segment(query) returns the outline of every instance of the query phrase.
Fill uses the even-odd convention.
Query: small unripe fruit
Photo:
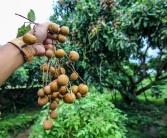
[[[23,40],[27,45],[31,45],[36,43],[37,42],[37,38],[33,35],[29,33],[25,33],[27,34],[24,34],[22,40],[23,38]]]
[[[50,23],[48,27],[49,32],[52,33],[58,33],[60,29],[59,27],[60,26],[54,23]]]
[[[69,28],[65,26],[62,26],[60,29],[60,33],[63,35],[68,35],[69,33]]]
[[[54,54],[54,53],[51,49],[47,49],[45,52],[45,56],[49,58],[51,58]]]
[[[52,119],[56,119],[58,117],[58,113],[56,111],[52,111],[50,112],[50,116]]]
[[[77,85],[73,85],[71,88],[72,91],[75,95],[78,91],[78,86]]]
[[[60,43],[64,43],[67,39],[67,37],[63,35],[59,34],[58,36],[58,40]]]
[[[77,80],[78,78],[78,73],[74,72],[70,75],[70,79],[73,80]]]
[[[42,106],[48,103],[48,96],[44,96],[46,97],[39,97],[38,100],[38,104]]]
[[[40,97],[44,97],[45,95],[45,93],[42,87],[40,90],[39,88],[37,95]]]
[[[76,98],[74,93],[66,93],[63,98],[63,101],[66,103],[73,103],[74,102]]]
[[[68,84],[69,83],[69,79],[67,75],[63,74],[62,74],[58,76],[57,81],[57,82],[59,86],[64,86]]]
[[[58,103],[56,101],[52,101],[54,102],[50,103],[49,108],[50,110],[54,110],[58,107]]]
[[[46,95],[47,93],[47,95],[51,94],[51,87],[48,85],[44,87],[44,91]]]
[[[84,95],[88,93],[88,86],[82,83],[78,86],[78,91],[82,94],[80,95]]]
[[[61,58],[65,56],[65,51],[63,49],[59,49],[55,51],[55,55],[57,58]]]
[[[79,58],[79,56],[78,52],[75,51],[71,51],[69,54],[69,59],[74,62],[78,60]]]
[[[51,90],[52,92],[56,92],[60,89],[59,88],[57,81],[52,81],[50,85]]]
[[[53,122],[50,120],[46,119],[43,123],[43,128],[46,130],[48,130],[52,129],[53,126]]]

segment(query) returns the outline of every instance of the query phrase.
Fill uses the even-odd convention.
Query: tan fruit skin
[[[75,72],[74,72],[70,75],[70,79],[73,80],[77,80],[78,78],[78,74]]]
[[[71,51],[69,54],[69,58],[70,60],[75,62],[76,61],[79,59],[79,55],[78,52],[74,51]]]
[[[43,124],[43,128],[46,130],[50,130],[53,126],[53,122],[50,120],[48,120],[46,119]]]
[[[64,43],[67,39],[67,37],[63,35],[59,34],[58,36],[58,40],[60,43]]]
[[[38,104],[42,106],[48,103],[48,97],[46,96],[42,98],[40,96],[38,99]]]
[[[63,58],[65,55],[65,51],[63,49],[59,49],[55,51],[55,56],[58,58]]]
[[[64,95],[63,100],[65,103],[73,103],[74,102],[76,98],[74,93],[68,93]]]
[[[44,90],[45,94],[49,95],[50,93],[51,95],[51,89],[49,85],[48,85],[44,87]]]
[[[39,88],[37,95],[40,97],[44,97],[45,95],[45,93],[42,87],[40,90]]]
[[[56,119],[58,117],[58,113],[56,111],[52,111],[50,112],[50,116],[52,119]]]
[[[54,110],[58,107],[58,103],[56,101],[52,101],[54,102],[50,103],[49,108],[50,110]]]
[[[59,89],[59,87],[57,81],[52,81],[50,85],[52,93],[53,92],[57,92]]]
[[[45,55],[46,57],[51,58],[54,54],[54,53],[51,49],[47,49],[49,50],[46,50]]]
[[[60,26],[54,23],[50,23],[52,24],[49,24],[48,29],[50,33],[58,33],[60,29],[59,27]]]
[[[77,85],[73,85],[71,88],[73,93],[76,94],[78,91],[78,86]]]
[[[82,95],[86,94],[88,91],[88,86],[84,84],[80,84],[78,87],[78,89],[81,94]]]
[[[23,38],[23,40],[27,45],[31,45],[36,43],[37,41],[37,39],[34,35],[27,33],[25,35],[24,33],[22,40]]]
[[[68,35],[69,33],[69,28],[65,26],[62,26],[60,29],[60,33],[63,35]]]
[[[68,84],[69,80],[68,76],[64,74],[61,74],[59,77],[58,75],[57,82],[59,86],[64,86]]]

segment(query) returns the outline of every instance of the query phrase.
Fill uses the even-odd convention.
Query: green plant
[[[84,138],[124,138],[126,133],[125,122],[126,119],[127,121],[126,115],[123,115],[121,111],[115,108],[113,104],[110,102],[108,94],[96,94],[92,93],[94,94],[89,94],[88,93],[87,98],[83,98],[78,100],[73,104],[66,104],[64,103],[59,106],[57,110],[59,117],[55,120],[54,121],[54,126],[51,130],[47,131],[43,130],[42,126],[41,125],[48,111],[45,108],[39,115],[39,117],[35,124],[32,128],[32,131],[30,135],[30,138],[63,138],[69,138],[73,137]]]

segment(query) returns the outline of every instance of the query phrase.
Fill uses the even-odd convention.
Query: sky
[[[27,20],[15,15],[15,13],[20,14],[26,17],[27,17],[27,13],[32,9],[34,10],[36,16],[36,20],[35,22],[41,23],[49,20],[50,15],[54,14],[53,13],[53,8],[52,6],[54,2],[53,0],[4,0],[0,5],[0,41],[0,45],[2,45],[15,38],[17,33],[17,29],[23,25]]]

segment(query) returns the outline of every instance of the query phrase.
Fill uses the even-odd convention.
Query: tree
[[[53,21],[59,24],[64,24],[71,28],[71,34],[69,44],[74,50],[79,47],[78,51],[82,54],[80,61],[81,63],[78,67],[80,71],[86,70],[84,77],[95,84],[105,87],[118,90],[125,102],[130,103],[137,100],[136,96],[137,96],[166,79],[167,77],[167,53],[166,49],[167,45],[167,1],[161,0],[140,0],[136,1],[132,0],[128,1],[118,0],[67,0],[61,1],[54,5],[54,14],[49,18]],[[151,54],[150,51],[152,51],[156,54]],[[147,83],[143,82],[147,79]]]

